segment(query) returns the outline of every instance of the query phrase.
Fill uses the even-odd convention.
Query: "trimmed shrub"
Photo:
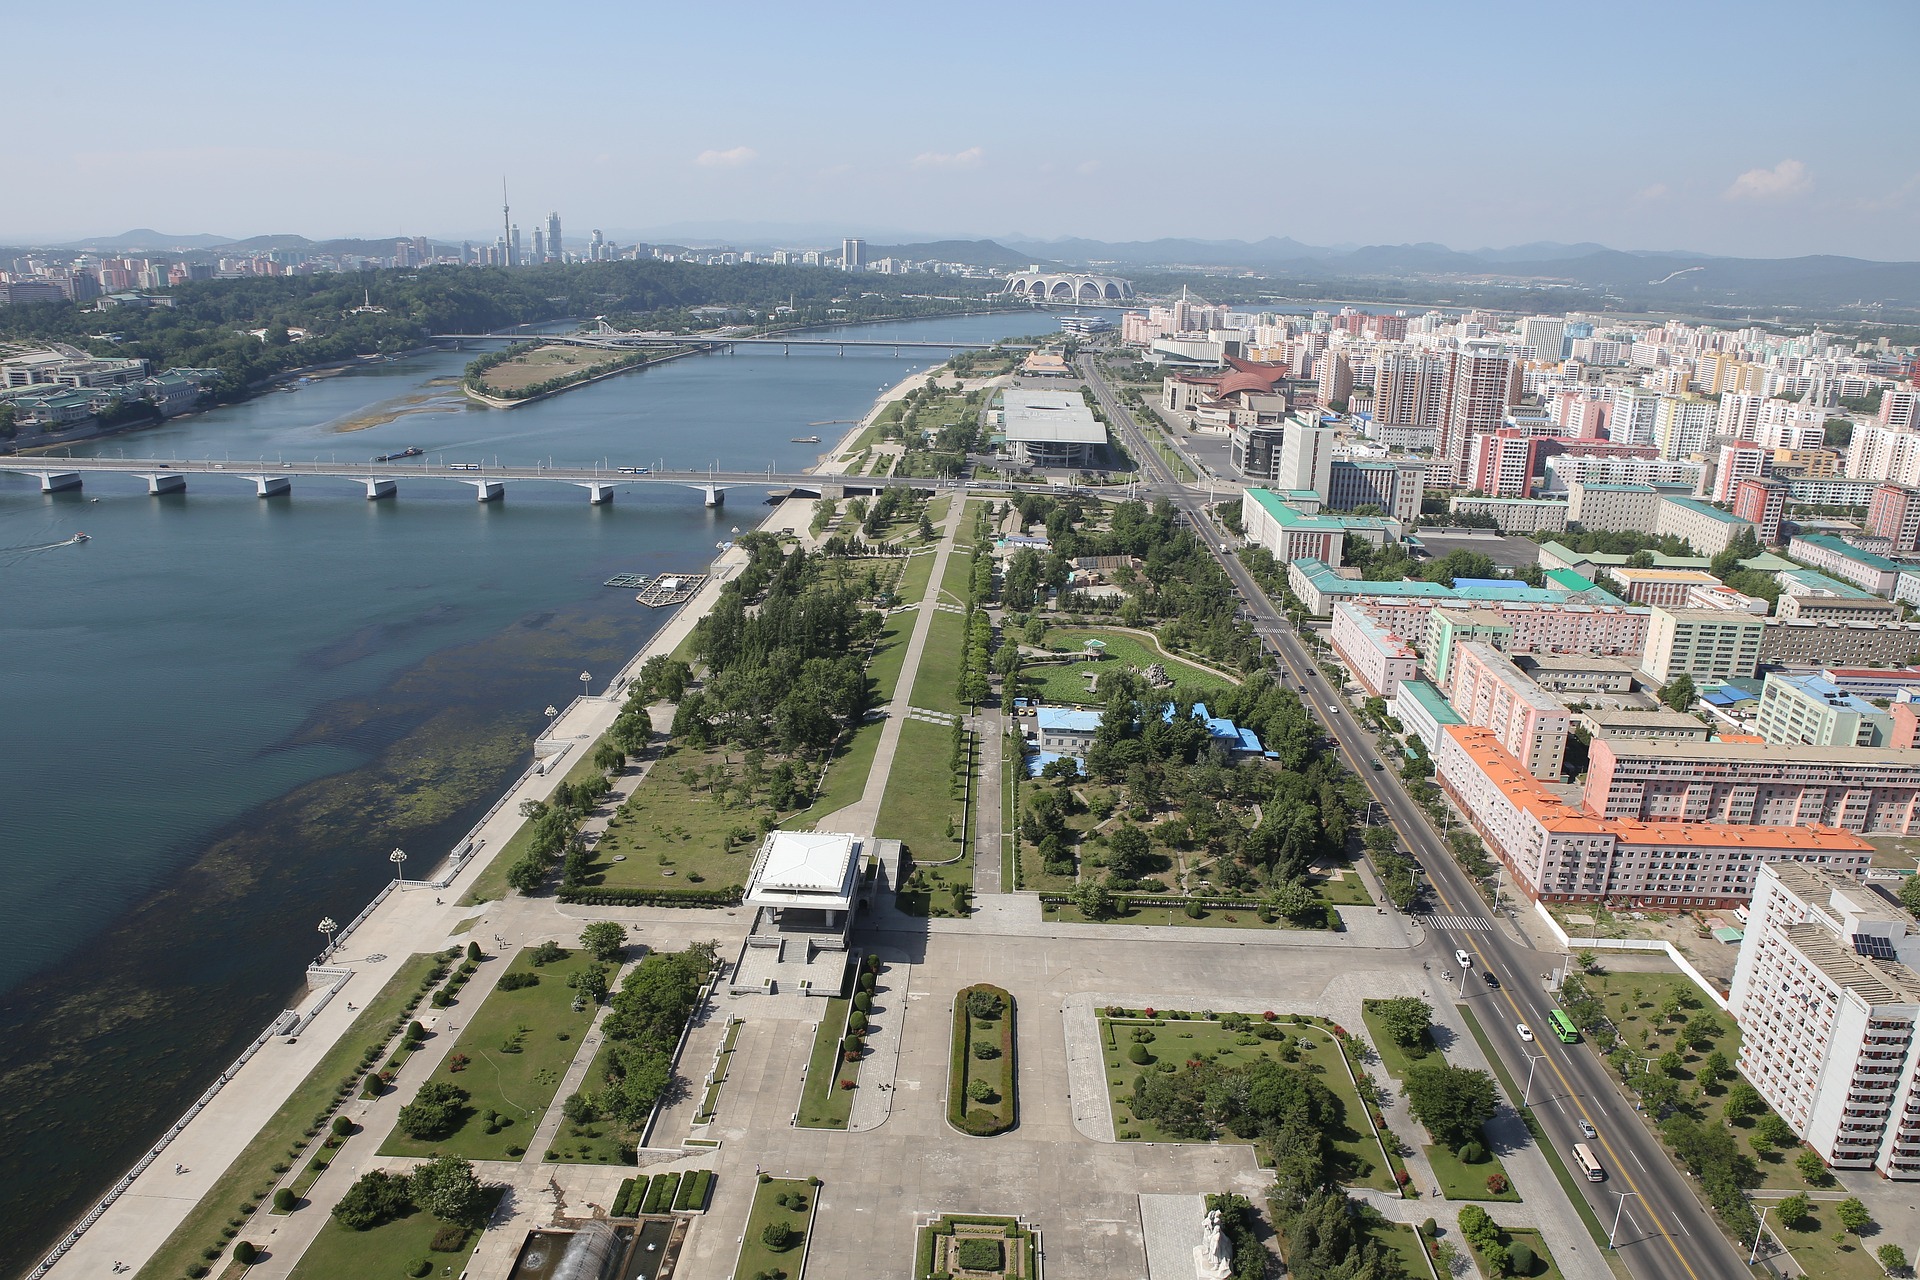
[[[1456,1154],[1463,1163],[1471,1165],[1484,1163],[1489,1159],[1486,1147],[1479,1142],[1470,1142],[1463,1145]]]
[[[848,1024],[849,1030],[856,1033],[864,1031],[868,1024],[868,1018],[865,1012],[855,1009],[850,1013]]]
[[[1538,1264],[1537,1257],[1531,1248],[1525,1243],[1516,1241],[1507,1247],[1508,1270],[1513,1276],[1527,1277],[1532,1275]]]
[[[498,981],[497,985],[501,990],[512,991],[531,987],[538,984],[540,980],[539,975],[523,971],[505,973]]]
[[[409,1266],[407,1274],[419,1280],[432,1274],[434,1265],[430,1259],[420,1258],[413,1261]]]
[[[1151,1060],[1151,1056],[1145,1045],[1137,1042],[1128,1047],[1128,1060],[1138,1065],[1147,1065]]]
[[[955,1259],[959,1266],[968,1270],[981,1271],[1001,1271],[1004,1265],[1003,1240],[993,1237],[970,1236],[958,1240],[954,1250]]]
[[[281,1187],[274,1193],[273,1206],[276,1211],[284,1214],[292,1211],[297,1201],[297,1198],[291,1188]]]
[[[447,1224],[440,1227],[435,1233],[430,1242],[430,1249],[437,1252],[457,1253],[464,1248],[468,1234],[467,1228],[454,1224]]]
[[[792,1248],[799,1240],[799,1234],[786,1220],[776,1220],[768,1223],[762,1234],[762,1243],[768,1248],[776,1252],[783,1252]]]

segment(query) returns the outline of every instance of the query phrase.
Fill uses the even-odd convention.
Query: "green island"
[[[948,1214],[916,1229],[915,1280],[930,1280],[959,1273],[1004,1275],[1019,1280],[1035,1280],[1039,1273],[1039,1243],[1037,1234],[1012,1217]]]
[[[1017,1075],[1014,997],[1003,989],[989,984],[978,984],[961,989],[954,999],[952,1042],[947,1087],[948,1120],[960,1131],[975,1136],[988,1136],[1010,1130],[1017,1121]]]
[[[801,1280],[820,1185],[818,1179],[776,1178],[762,1174],[758,1180],[733,1275],[735,1280]]]

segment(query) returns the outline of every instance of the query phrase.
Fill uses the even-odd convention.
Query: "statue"
[[[1196,1280],[1230,1280],[1232,1273],[1233,1245],[1223,1230],[1221,1212],[1217,1209],[1206,1213],[1201,1243],[1193,1248]]]

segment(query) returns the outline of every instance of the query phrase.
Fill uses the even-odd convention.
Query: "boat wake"
[[[77,533],[63,540],[40,544],[29,544],[4,547],[0,547],[0,556],[10,560],[63,547],[81,544],[91,540],[90,535],[83,533]]]

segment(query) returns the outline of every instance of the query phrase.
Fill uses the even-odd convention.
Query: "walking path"
[[[910,695],[935,611],[923,607],[916,616],[893,699],[884,709],[885,717],[871,770],[860,800],[824,816],[815,823],[815,830],[838,831],[872,837],[905,720],[912,709]],[[929,598],[939,589],[967,503],[954,500],[941,527],[941,538],[929,579]]]
[[[869,1021],[866,1056],[861,1065],[849,1121],[849,1131],[865,1132],[883,1125],[891,1115],[903,1027],[906,1020],[913,968],[905,959],[893,959],[884,950]]]
[[[979,746],[979,759],[975,783],[974,827],[974,893],[976,902],[984,897],[1001,895],[1004,824],[1003,806],[1006,735],[1003,716],[997,708],[983,708],[973,720]],[[1016,759],[1012,767],[1020,767],[1022,762]]]

